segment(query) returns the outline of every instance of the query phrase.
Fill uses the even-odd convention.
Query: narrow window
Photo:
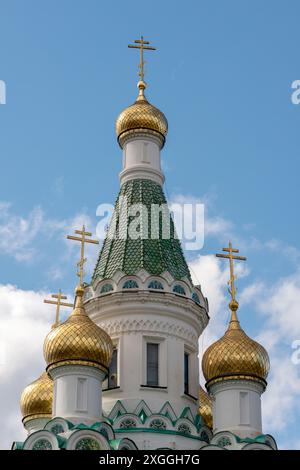
[[[87,411],[87,379],[85,378],[78,378],[77,381],[77,410],[80,411]]]
[[[108,382],[108,388],[113,388],[117,387],[118,383],[117,370],[118,352],[117,348],[114,348],[111,362],[109,369]]]
[[[189,394],[189,354],[185,352],[184,355],[184,392],[185,394]]]
[[[250,419],[249,400],[249,393],[247,392],[240,392],[240,424],[243,425],[249,425],[250,423]]]
[[[157,386],[159,385],[158,380],[158,364],[159,348],[159,344],[155,343],[147,343],[147,385],[150,386]]]

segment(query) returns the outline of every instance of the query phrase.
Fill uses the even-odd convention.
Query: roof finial
[[[73,304],[60,301],[67,299],[67,296],[63,295],[60,289],[59,290],[57,294],[52,294],[51,297],[55,299],[57,299],[57,301],[49,300],[45,299],[44,302],[45,303],[56,305],[56,317],[55,322],[52,326],[52,328],[56,328],[60,323],[60,308],[61,306],[68,307],[73,307]]]
[[[83,225],[81,230],[75,230],[75,234],[78,234],[82,236],[80,237],[69,235],[68,234],[67,239],[73,240],[81,242],[81,247],[80,260],[77,264],[78,268],[79,266],[79,272],[78,270],[77,275],[79,278],[79,286],[82,290],[83,286],[83,280],[84,272],[83,268],[86,261],[86,257],[85,259],[84,254],[85,243],[99,244],[99,241],[86,238],[87,237],[91,237],[93,233],[87,232],[85,230],[85,226]]]
[[[144,41],[144,39],[142,35],[140,40],[134,40],[134,45],[129,43],[128,48],[135,48],[140,50],[140,55],[139,74],[140,80],[138,84],[138,87],[140,91],[139,96],[144,96],[144,89],[146,88],[146,84],[144,80],[144,67],[145,63],[144,58],[144,50],[156,50],[156,48],[149,46],[150,42],[148,41]]]
[[[230,285],[229,292],[231,296],[231,301],[229,305],[231,312],[232,310],[231,322],[238,322],[236,311],[237,311],[239,305],[236,299],[236,294],[237,290],[235,286],[236,275],[234,273],[234,260],[246,261],[247,257],[236,256],[232,253],[239,253],[239,249],[232,248],[232,242],[229,242],[229,246],[221,250],[230,254],[216,254],[216,257],[229,259],[230,271],[230,279],[228,283]]]

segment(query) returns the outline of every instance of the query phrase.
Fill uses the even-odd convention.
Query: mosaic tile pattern
[[[53,390],[53,381],[49,377],[45,371],[39,378],[27,386],[22,393],[20,401],[21,411],[23,419],[29,418],[30,416],[41,417],[47,417],[51,419],[52,412]]]
[[[264,381],[267,377],[270,365],[268,353],[260,344],[248,337],[239,325],[238,321],[230,322],[227,330],[222,338],[211,345],[204,353],[202,361],[202,369],[206,380],[210,381],[226,376],[234,378],[238,376],[251,377],[256,377]]]
[[[120,270],[129,275],[133,275],[143,268],[152,275],[159,275],[168,270],[174,278],[179,280],[186,276],[191,279],[188,267],[183,254],[179,240],[177,239],[173,222],[169,212],[163,216],[168,218],[165,224],[170,223],[170,237],[166,239],[163,236],[163,225],[162,216],[158,221],[156,217],[152,217],[152,228],[158,235],[157,239],[151,239],[151,205],[155,204],[159,205],[167,203],[161,186],[150,180],[136,179],[124,183],[121,188],[115,206],[115,212],[108,230],[107,237],[104,242],[97,262],[93,276],[93,282],[99,279],[112,278],[116,271]],[[145,225],[141,232],[148,227],[147,239],[141,237],[135,240],[128,237],[122,240],[122,234],[128,234],[128,225],[131,220],[129,216],[127,222],[125,217],[119,217],[119,213],[121,201],[126,196],[128,205],[142,203],[148,208],[148,220],[143,220],[144,214],[141,215],[141,225]],[[114,229],[116,226],[115,237],[113,237]]]
[[[81,307],[77,307],[66,321],[57,327],[50,331],[45,340],[44,347],[44,353],[45,359],[48,365],[56,364],[60,362],[66,362],[70,363],[80,361],[90,362],[100,364],[106,368],[109,366],[111,360],[113,348],[111,339],[107,333],[99,327],[86,315],[85,310]]]
[[[168,123],[166,118],[162,112],[157,108],[149,103],[145,97],[142,99],[138,100],[132,105],[123,110],[118,117],[116,123],[116,132],[119,142],[122,135],[127,132],[138,129],[141,130],[149,130],[157,133],[161,135],[164,142],[168,129]]]
[[[212,429],[213,428],[213,424],[212,403],[212,398],[206,393],[204,389],[200,386],[199,393],[199,413],[202,418],[205,425]]]

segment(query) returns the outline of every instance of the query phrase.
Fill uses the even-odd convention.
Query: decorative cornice
[[[236,375],[232,376],[219,377],[218,379],[214,379],[206,383],[206,386],[212,394],[213,394],[221,390],[230,389],[234,388],[239,389],[244,386],[249,389],[250,388],[259,393],[263,393],[266,387],[266,382],[261,379],[261,378],[253,376]]]
[[[46,370],[48,374],[53,377],[65,374],[68,375],[73,373],[86,372],[90,372],[92,375],[92,371],[99,375],[99,371],[107,375],[108,370],[105,366],[100,364],[96,362],[87,361],[83,360],[65,360],[49,365]]]
[[[134,292],[127,291],[125,292],[113,292],[106,296],[88,299],[85,304],[85,308],[91,319],[99,325],[108,320],[113,321],[114,318],[118,318],[123,315],[127,319],[129,315],[140,315],[142,306],[144,315],[159,315],[164,322],[168,317],[173,324],[174,319],[182,323],[186,323],[195,330],[196,335],[198,335],[197,339],[207,325],[209,318],[205,309],[190,299],[166,292],[162,293],[151,291],[144,291],[134,290]]]
[[[119,318],[115,320],[108,320],[100,323],[101,327],[113,338],[113,337],[123,333],[141,333],[139,332],[163,334],[165,336],[173,336],[178,338],[187,342],[196,350],[198,349],[198,337],[194,329],[177,323],[162,320],[150,319]]]

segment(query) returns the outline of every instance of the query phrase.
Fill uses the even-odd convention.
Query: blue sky
[[[0,77],[7,85],[7,104],[0,106],[0,153],[2,174],[0,193],[0,282],[4,290],[8,284],[16,286],[21,297],[31,291],[35,302],[44,294],[60,288],[71,294],[75,282],[74,267],[77,251],[66,244],[63,236],[83,218],[94,228],[96,207],[103,202],[114,202],[119,187],[118,174],[121,168],[121,153],[116,141],[114,123],[119,112],[135,100],[138,56],[126,46],[142,34],[158,48],[157,52],[147,54],[146,77],[148,83],[147,98],[166,113],[169,123],[169,134],[162,155],[166,179],[166,193],[170,201],[182,198],[205,201],[207,221],[215,227],[208,232],[201,252],[188,252],[187,256],[202,285],[211,296],[212,314],[211,338],[222,334],[228,315],[226,308],[226,267],[216,262],[210,255],[220,250],[230,237],[248,259],[239,279],[242,323],[248,333],[267,342],[277,375],[269,379],[276,398],[267,398],[265,431],[272,433],[283,447],[300,447],[300,436],[296,424],[300,417],[300,367],[291,363],[291,341],[300,338],[300,322],[297,310],[300,298],[299,200],[299,133],[300,107],[291,103],[291,83],[300,78],[299,59],[299,2],[267,0],[187,1],[181,3],[152,1],[150,5],[135,1],[115,2],[57,0],[40,2],[36,0],[0,0]],[[25,383],[11,379],[11,388],[17,396]],[[49,311],[41,307],[45,324],[49,326]],[[13,438],[14,422],[10,415],[8,435]],[[32,381],[32,371],[27,368],[21,377]],[[10,405],[17,408],[18,397]]]

